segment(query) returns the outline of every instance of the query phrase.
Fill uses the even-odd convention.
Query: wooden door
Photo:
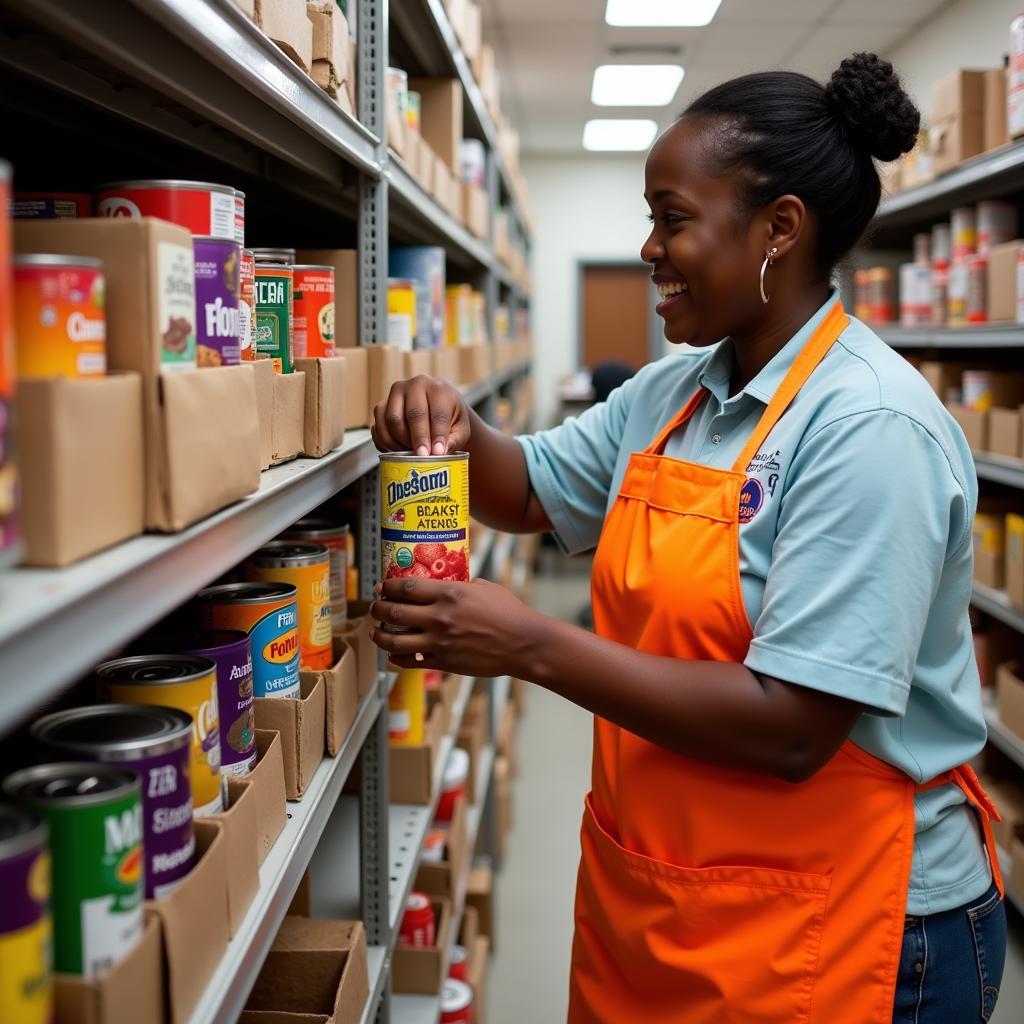
[[[650,279],[650,268],[640,265],[604,266],[583,266],[581,306],[581,366],[591,369],[603,362],[622,362],[637,370],[649,361],[651,328],[655,295]]]

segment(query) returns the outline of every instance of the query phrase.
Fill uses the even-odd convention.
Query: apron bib
[[[914,839],[914,792],[953,781],[962,788],[982,819],[996,883],[1003,889],[989,822],[995,811],[970,768],[964,765],[919,788],[908,776],[847,741],[823,769],[798,785],[759,774],[718,768],[682,757],[595,717],[593,784],[584,812],[570,995],[569,1024],[890,1024],[901,949]],[[668,436],[691,417],[706,395],[700,389],[645,452],[634,453],[602,533],[593,570],[594,623],[598,634],[649,653],[689,660],[744,661],[752,636],[739,585],[739,509],[745,468],[849,321],[837,303],[796,359],[731,472],[664,457]]]

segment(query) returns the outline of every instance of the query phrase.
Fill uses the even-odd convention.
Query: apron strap
[[[837,298],[823,320],[799,354],[769,403],[761,419],[733,467],[734,472],[745,473],[747,467],[783,414],[849,322],[841,302]]]
[[[646,454],[662,455],[671,434],[690,419],[708,393],[707,389],[700,387],[694,394],[687,403],[663,429],[657,436],[652,444],[646,450]]]

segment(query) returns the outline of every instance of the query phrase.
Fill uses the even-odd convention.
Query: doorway
[[[602,263],[588,262],[580,264],[579,283],[580,316],[579,323],[579,366],[591,370],[600,364],[610,362],[623,363],[636,371],[662,352],[661,323],[654,310],[657,297],[650,280],[651,268],[641,263]]]

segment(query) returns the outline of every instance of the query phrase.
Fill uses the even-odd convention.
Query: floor
[[[488,1019],[494,1024],[519,1024],[526,1020],[554,1024],[565,1019],[575,876],[579,852],[578,833],[583,797],[588,788],[591,746],[591,718],[585,712],[539,688],[531,687],[519,739],[521,774],[514,787],[514,823],[498,888],[498,931],[488,999]],[[548,571],[538,576],[533,603],[541,612],[574,621],[587,599],[588,578],[585,564],[574,566],[557,557],[546,563]],[[1024,1019],[1024,919],[1011,910],[1009,955],[999,1002],[991,1024],[1020,1024]]]

